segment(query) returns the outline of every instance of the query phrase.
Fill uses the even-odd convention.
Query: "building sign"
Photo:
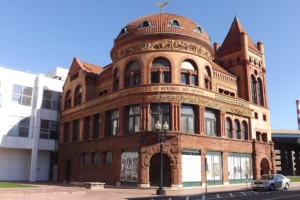
[[[136,152],[123,152],[121,156],[121,167],[120,180],[123,181],[137,182],[138,172],[138,153]]]

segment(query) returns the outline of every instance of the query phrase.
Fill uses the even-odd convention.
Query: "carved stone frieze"
[[[118,49],[112,53],[112,60],[115,61],[121,58],[132,55],[137,53],[144,52],[163,50],[176,51],[180,51],[186,53],[190,53],[204,58],[210,60],[212,60],[212,56],[210,52],[203,47],[194,43],[185,41],[183,40],[168,40],[164,40],[152,41],[136,43],[126,46],[120,49]]]

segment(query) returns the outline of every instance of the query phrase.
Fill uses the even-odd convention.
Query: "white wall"
[[[4,148],[0,148],[0,180],[15,180],[13,181],[20,180],[29,180],[30,168],[31,156],[31,152],[30,150],[10,149]]]

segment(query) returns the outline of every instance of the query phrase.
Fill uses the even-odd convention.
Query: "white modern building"
[[[29,181],[33,182],[43,180],[55,180],[56,176],[57,166],[55,162],[59,124],[59,120],[60,96],[65,79],[68,73],[67,69],[57,67],[48,74],[37,74],[8,68],[0,66],[0,180]]]

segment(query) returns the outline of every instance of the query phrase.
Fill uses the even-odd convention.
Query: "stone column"
[[[222,155],[222,160],[223,172],[222,170],[223,175],[223,179],[224,185],[225,185],[229,184],[228,173],[228,152],[223,152]]]
[[[181,127],[180,126],[180,114],[181,116],[180,109],[181,105],[177,103],[171,103],[171,124],[170,128],[171,126],[171,131],[180,131]]]
[[[125,109],[126,108],[122,107],[118,109],[119,113],[119,124],[118,131],[118,135],[123,135],[124,133],[124,126],[126,122],[127,124],[125,117],[124,118],[125,114]]]
[[[225,124],[225,116],[226,112],[222,111],[220,111],[219,116],[219,133],[220,135],[218,136],[225,137],[226,137]]]
[[[206,165],[205,161],[207,152],[207,150],[201,150],[201,173],[202,179],[201,177],[202,184],[204,187],[207,183],[206,177],[206,173],[205,169],[206,171],[206,166],[204,165]]]
[[[197,125],[198,123],[199,131],[200,135],[205,135],[205,116],[204,118],[205,107],[199,105],[198,110],[198,114],[199,112],[198,116],[199,116],[197,123],[198,121]]]

